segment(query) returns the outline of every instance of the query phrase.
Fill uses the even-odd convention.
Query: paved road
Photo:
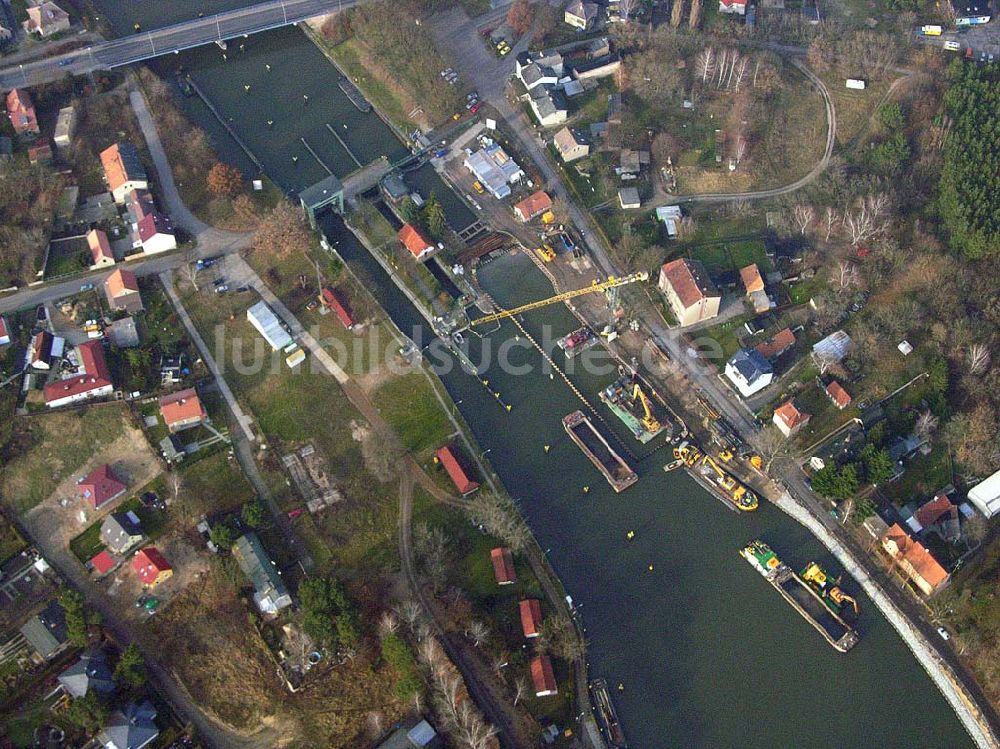
[[[0,71],[0,87],[5,91],[15,87],[28,87],[61,79],[68,74],[83,75],[98,70],[115,68],[186,49],[280,27],[354,6],[358,0],[268,0],[257,5],[196,19],[149,31],[140,31],[128,37],[95,44],[83,50],[6,68]]]

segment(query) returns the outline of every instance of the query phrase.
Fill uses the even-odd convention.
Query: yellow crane
[[[469,326],[475,326],[510,317],[526,312],[583,295],[604,291],[636,282],[648,280],[649,274],[645,272],[641,272],[622,277],[610,277],[605,281],[600,283],[595,280],[590,286],[566,292],[544,299],[533,302],[511,309],[490,314],[471,321]]]
[[[633,390],[632,397],[640,401],[643,407],[645,415],[642,421],[644,427],[648,432],[653,433],[658,432],[662,426],[652,413],[651,407],[648,398],[642,390],[638,382],[635,382]]]

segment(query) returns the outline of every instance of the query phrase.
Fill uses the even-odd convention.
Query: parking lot
[[[915,31],[916,41],[921,44],[939,48],[945,50],[946,42],[958,43],[958,49],[947,51],[949,55],[963,56],[981,62],[994,62],[1000,60],[1000,22],[995,17],[990,23],[981,25],[951,29],[946,29],[940,36],[931,36],[923,34],[919,28]],[[968,50],[972,49],[971,56]]]

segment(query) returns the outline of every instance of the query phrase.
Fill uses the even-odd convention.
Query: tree
[[[537,641],[537,647],[542,651],[572,663],[585,654],[585,645],[571,621],[565,616],[561,614],[555,614],[547,617],[541,624]]]
[[[421,523],[414,528],[413,539],[414,554],[419,562],[423,573],[430,581],[435,593],[439,593],[444,587],[447,582],[448,564],[449,558],[446,536],[441,528]]]
[[[793,219],[801,234],[804,235],[815,218],[815,210],[811,205],[803,204],[796,204],[793,209]]]
[[[244,193],[236,196],[233,200],[233,211],[241,226],[247,229],[253,229],[259,224],[260,218],[256,207],[252,198],[248,195]]]
[[[218,523],[210,530],[210,539],[215,546],[220,550],[227,551],[231,549],[235,540],[233,531],[227,523]]]
[[[966,355],[966,370],[969,375],[976,376],[980,376],[986,373],[989,368],[991,357],[989,346],[983,343],[976,343],[969,346]]]
[[[243,178],[241,172],[236,168],[222,162],[216,162],[209,171],[207,177],[207,184],[211,192],[217,196],[225,198],[232,198],[243,191]]]
[[[670,25],[675,28],[679,27],[683,19],[684,4],[684,0],[673,0],[673,4],[671,12]]]
[[[338,646],[351,648],[357,645],[360,638],[354,607],[336,581],[328,577],[312,577],[306,579],[300,584],[298,593],[303,617],[302,624],[304,631],[324,647],[333,648]]]
[[[852,463],[840,468],[831,463],[815,473],[812,478],[811,482],[813,490],[822,496],[846,499],[856,493],[859,484],[856,469]]]
[[[618,11],[620,20],[624,23],[628,22],[638,3],[638,0],[619,0],[619,7]]]
[[[467,636],[472,640],[475,647],[480,647],[482,643],[488,639],[489,635],[489,629],[481,620],[472,620],[469,624],[466,630]]]
[[[825,231],[824,236],[824,240],[828,242],[840,220],[840,216],[838,211],[834,206],[829,206],[825,209],[824,220]]]
[[[531,533],[509,499],[491,491],[481,490],[466,504],[466,512],[472,522],[498,538],[515,552],[523,551],[531,540]]]
[[[255,528],[259,528],[263,527],[267,519],[267,512],[263,502],[258,497],[253,500],[245,504],[241,511],[241,516],[244,522],[251,527]]]
[[[889,197],[884,193],[866,195],[857,199],[853,206],[845,209],[843,223],[849,232],[852,244],[855,245],[870,240],[882,232],[887,228],[886,214],[889,206]]]
[[[107,721],[109,714],[108,708],[100,698],[95,690],[89,690],[83,697],[74,699],[70,703],[63,714],[67,720],[87,734],[92,734],[99,730]]]
[[[873,444],[868,444],[861,450],[860,457],[864,466],[866,479],[870,484],[877,486],[884,483],[890,479],[894,472],[894,464],[886,448],[879,448]]]
[[[929,410],[924,410],[917,419],[914,430],[915,435],[923,442],[929,442],[937,428],[939,423],[938,417]]]
[[[123,652],[113,672],[113,679],[120,685],[131,690],[136,690],[144,686],[148,678],[143,656],[133,642]]]
[[[72,588],[64,587],[60,592],[59,601],[65,611],[65,615],[68,637],[71,644],[76,647],[82,647],[86,646],[88,638],[87,628],[89,624],[83,596],[80,592]]]
[[[526,0],[516,0],[509,8],[506,19],[507,23],[518,36],[525,34],[530,28],[534,18],[535,11],[533,5]]]
[[[432,192],[425,204],[423,211],[426,227],[434,239],[440,240],[444,235],[447,229],[446,218],[443,208],[435,193]]]
[[[253,240],[253,247],[255,251],[281,258],[285,258],[297,253],[305,253],[310,249],[312,237],[301,211],[286,200],[282,200],[262,219]]]
[[[791,454],[790,442],[775,425],[771,424],[755,433],[752,442],[754,447],[764,462],[763,469],[765,473],[770,471],[771,466],[776,459],[787,456]]]
[[[702,11],[701,6],[702,0],[692,0],[688,23],[689,27],[692,29],[697,29],[700,23]]]

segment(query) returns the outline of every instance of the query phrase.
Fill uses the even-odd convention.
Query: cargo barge
[[[679,461],[690,470],[689,474],[713,494],[722,500],[726,507],[735,511],[750,512],[758,509],[759,503],[757,495],[750,489],[721,467],[717,461],[688,442],[683,442],[672,451],[676,461],[670,465],[677,468],[676,462]]]
[[[590,328],[584,326],[557,340],[557,344],[565,353],[568,358],[573,358],[584,351],[596,346],[599,340]]]
[[[645,444],[672,426],[662,413],[662,409],[655,409],[652,402],[632,378],[626,374],[599,392],[599,397],[621,422],[625,424],[639,442]]]
[[[606,681],[602,679],[595,679],[590,685],[592,700],[599,727],[610,749],[627,749],[627,745],[613,704],[610,695]]]
[[[338,80],[338,86],[347,97],[358,110],[364,113],[370,112],[372,108],[371,104],[350,79],[343,77]]]
[[[769,546],[760,540],[754,540],[739,552],[777,591],[838,651],[846,653],[860,640],[858,634],[841,616],[838,611],[831,607],[815,589],[781,561]]]
[[[620,492],[637,482],[638,476],[618,454],[613,450],[605,439],[595,428],[589,419],[578,410],[562,418],[563,426],[569,436],[599,470],[616,492]]]

